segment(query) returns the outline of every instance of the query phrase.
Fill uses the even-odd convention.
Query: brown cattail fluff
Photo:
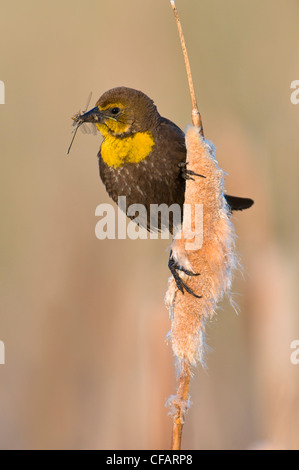
[[[236,265],[236,260],[234,240],[234,230],[229,215],[229,208],[224,197],[224,173],[219,167],[215,158],[214,146],[201,135],[198,127],[189,127],[186,134],[186,140],[188,169],[205,177],[194,176],[194,181],[188,180],[186,185],[183,228],[176,236],[171,247],[174,259],[182,267],[195,273],[200,273],[200,276],[189,276],[178,270],[179,275],[194,292],[203,298],[197,298],[186,292],[183,294],[178,290],[173,277],[170,278],[165,300],[170,312],[172,321],[170,334],[170,338],[174,354],[178,361],[178,374],[188,370],[199,361],[203,364],[204,350],[204,326],[206,318],[211,318],[214,314],[217,303],[225,293],[229,293],[232,279],[232,272]]]

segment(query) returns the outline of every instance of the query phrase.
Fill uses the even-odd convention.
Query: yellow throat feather
[[[125,137],[120,137],[112,134],[111,132],[125,132],[126,128],[124,124],[117,122],[111,120],[111,123],[106,122],[105,124],[97,124],[97,128],[102,134],[104,138],[101,147],[101,156],[105,163],[110,167],[118,168],[122,166],[126,163],[134,163],[136,164],[145,159],[151,152],[154,146],[154,139],[152,133],[148,131],[144,132],[138,132]]]

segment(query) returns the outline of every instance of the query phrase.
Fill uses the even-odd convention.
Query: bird
[[[153,100],[144,93],[138,90],[122,86],[113,88],[103,93],[92,109],[74,117],[75,123],[79,126],[84,123],[94,123],[103,138],[98,155],[100,177],[109,195],[117,205],[120,196],[125,196],[125,207],[121,207],[126,213],[128,208],[133,204],[141,204],[146,210],[145,220],[139,220],[139,224],[143,226],[150,231],[159,231],[164,229],[162,217],[150,217],[151,207],[163,204],[169,207],[175,204],[183,209],[186,180],[206,177],[202,175],[198,175],[188,168],[186,157],[185,134],[177,125],[170,120],[160,115]],[[225,198],[230,212],[243,210],[252,206],[253,200],[249,198],[238,197],[225,194]],[[173,275],[178,268],[170,257],[169,266]],[[170,219],[168,228],[170,233],[175,232],[174,220]]]

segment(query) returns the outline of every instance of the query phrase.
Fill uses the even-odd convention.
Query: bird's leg
[[[192,178],[192,176],[196,176],[204,178],[206,178],[204,175],[198,174],[192,171],[187,169],[188,162],[182,162],[177,165],[180,167],[181,171],[181,176],[186,180],[193,180],[194,182],[194,178]]]
[[[189,287],[186,284],[181,278],[178,273],[178,271],[183,271],[186,275],[191,276],[197,276],[201,274],[199,273],[194,273],[191,271],[184,268],[177,263],[174,259],[172,255],[172,251],[171,250],[169,259],[168,266],[173,276],[176,283],[178,289],[184,294],[184,290],[190,294],[197,298],[202,298],[202,296],[199,296]]]

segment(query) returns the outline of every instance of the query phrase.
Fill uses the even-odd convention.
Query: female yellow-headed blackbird
[[[164,227],[159,217],[157,227],[150,218],[150,205],[158,205],[165,204],[169,207],[173,204],[178,204],[182,209],[184,201],[185,179],[203,175],[196,175],[186,167],[186,152],[184,132],[170,120],[160,116],[154,103],[150,98],[140,91],[124,87],[118,87],[105,92],[96,103],[96,107],[75,119],[79,125],[85,122],[94,122],[104,138],[98,155],[100,175],[110,197],[117,203],[119,196],[126,196],[126,208],[133,204],[142,204],[147,210],[147,220],[140,223],[150,230],[158,230]],[[226,200],[231,210],[242,210],[250,207],[254,202],[250,199],[226,195]],[[172,222],[168,230],[173,231]],[[170,261],[172,272],[174,268]]]

